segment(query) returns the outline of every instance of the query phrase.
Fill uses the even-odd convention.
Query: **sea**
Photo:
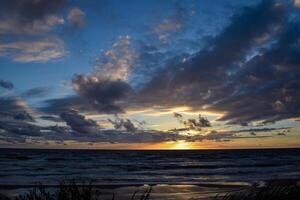
[[[93,184],[109,188],[149,186],[165,187],[172,188],[182,186],[190,186],[222,188],[225,186],[242,186],[256,184],[262,184],[267,181],[280,180],[300,179],[300,149],[262,149],[240,150],[53,150],[31,149],[0,149],[0,190],[9,191],[20,191],[20,189],[29,187],[38,183],[50,186],[58,185],[60,181],[67,179],[86,180],[91,180]],[[189,192],[186,187],[183,191]],[[194,187],[191,191],[195,191]]]

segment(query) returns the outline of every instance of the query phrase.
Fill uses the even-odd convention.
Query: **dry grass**
[[[52,192],[47,189],[41,184],[36,185],[34,188],[29,190],[26,194],[20,195],[14,198],[9,198],[0,194],[0,200],[104,200],[103,196],[100,191],[95,188],[94,187],[91,182],[83,182],[79,184],[73,180],[71,181],[65,181],[61,182],[57,190]],[[141,195],[136,192],[130,197],[130,200],[149,200],[152,188],[151,187],[145,191]],[[114,192],[111,197],[112,200],[116,200]]]
[[[214,199],[217,200],[299,200],[300,198],[300,186],[299,182],[292,182],[294,183],[274,184],[268,184],[265,186],[260,187],[254,186],[247,189],[236,192],[232,192],[228,193],[223,196],[218,196]]]

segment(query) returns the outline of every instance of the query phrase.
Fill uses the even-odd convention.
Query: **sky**
[[[300,147],[300,0],[254,0],[250,1],[230,0],[104,0],[100,1],[68,0],[2,0],[0,4],[0,147],[25,148],[69,148],[92,149],[217,149],[248,148],[277,148]]]

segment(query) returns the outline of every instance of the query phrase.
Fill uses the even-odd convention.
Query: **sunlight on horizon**
[[[193,149],[193,145],[192,147],[190,144],[185,141],[177,141],[179,142],[175,142],[174,146],[170,149],[179,150],[186,150]]]

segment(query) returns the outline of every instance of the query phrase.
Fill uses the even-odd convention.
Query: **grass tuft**
[[[261,187],[257,186],[253,186],[247,189],[235,192],[230,192],[222,196],[217,196],[216,195],[215,200],[299,200],[300,198],[300,186],[299,182],[296,182],[292,183],[287,183],[281,184],[275,183],[271,183]]]
[[[0,194],[0,200],[104,200],[103,196],[101,196],[101,192],[92,185],[92,182],[88,182],[84,181],[80,184],[73,180],[68,181],[62,181],[59,185],[58,190],[50,192],[46,187],[41,184],[36,185],[33,189],[31,189],[25,194],[12,198],[10,198]],[[134,192],[130,199],[133,200],[149,200],[152,187],[151,187],[141,194],[140,199],[137,193],[139,192]],[[116,200],[113,192],[111,200]]]

